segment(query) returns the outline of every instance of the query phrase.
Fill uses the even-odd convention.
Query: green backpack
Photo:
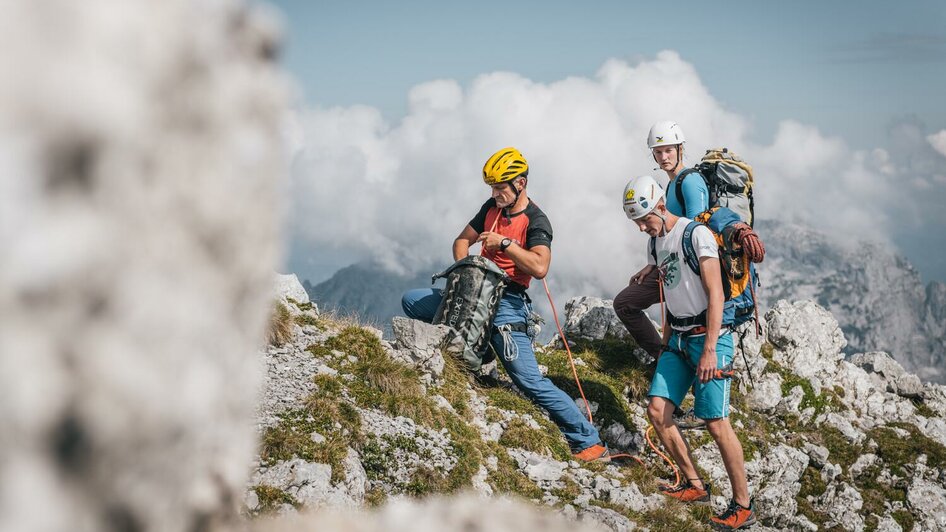
[[[433,276],[432,281],[442,277],[447,278],[442,300],[432,322],[434,324],[445,324],[451,327],[451,338],[461,337],[464,348],[462,355],[463,361],[468,369],[473,372],[479,371],[483,363],[489,362],[490,358],[487,354],[492,326],[492,322],[508,283],[508,275],[493,262],[487,258],[480,255],[471,255],[461,259],[442,272]]]

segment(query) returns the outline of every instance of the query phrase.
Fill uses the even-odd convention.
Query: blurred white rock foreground
[[[397,504],[373,517],[312,516],[308,527],[297,522],[239,522],[237,508],[257,446],[253,418],[262,375],[257,354],[273,298],[273,272],[279,252],[277,192],[285,171],[279,126],[287,105],[287,84],[274,63],[279,27],[266,13],[231,0],[31,0],[0,3],[0,172],[0,444],[0,531],[115,532],[271,529],[400,530],[445,530],[486,523],[496,532],[529,522],[549,531],[579,528],[509,502],[430,501],[431,510]],[[498,505],[495,512],[484,512],[485,505]]]
[[[272,299],[272,274],[279,252],[277,191],[284,173],[280,129],[289,91],[273,60],[278,38],[277,25],[268,16],[229,0],[33,0],[1,3],[0,12],[0,236],[0,498],[0,531],[190,531],[214,529],[234,515],[234,494],[241,493],[255,448],[254,429],[250,422],[260,378],[256,353]]]

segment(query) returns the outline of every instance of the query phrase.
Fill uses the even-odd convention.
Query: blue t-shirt
[[[676,181],[678,176],[675,176],[668,184],[665,192],[667,209],[674,215],[686,217],[692,219],[702,212],[709,208],[709,193],[705,182],[701,176],[696,172],[692,172],[683,179],[682,190],[686,208],[686,213],[676,198]]]

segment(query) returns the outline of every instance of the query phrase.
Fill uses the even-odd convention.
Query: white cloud
[[[302,147],[295,158],[292,193],[294,238],[315,253],[346,253],[375,258],[395,270],[421,271],[434,262],[449,263],[452,241],[490,194],[480,179],[482,164],[492,152],[509,145],[519,148],[530,162],[530,195],[548,214],[555,230],[551,279],[559,305],[577,293],[611,296],[626,284],[628,277],[644,263],[645,238],[624,218],[620,198],[625,183],[634,175],[657,174],[645,143],[646,131],[655,120],[672,119],[682,124],[688,139],[689,163],[694,163],[707,147],[730,146],[757,169],[757,216],[786,218],[843,231],[850,237],[889,238],[883,200],[895,165],[886,150],[854,151],[841,139],[825,136],[817,128],[789,120],[781,123],[771,145],[757,145],[749,137],[749,121],[725,108],[706,89],[692,65],[669,50],[636,65],[609,59],[592,78],[572,77],[552,83],[537,83],[511,72],[483,74],[465,88],[450,79],[421,84],[409,91],[409,113],[398,124],[387,124],[376,109],[365,107],[307,109],[297,118]],[[946,130],[934,137],[946,142]]]
[[[946,157],[946,130],[942,130],[937,133],[930,135],[926,137],[931,146],[940,154]]]

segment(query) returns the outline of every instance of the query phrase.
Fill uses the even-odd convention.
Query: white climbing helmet
[[[664,192],[655,179],[648,175],[633,178],[625,187],[624,194],[623,207],[626,214],[629,219],[634,220],[642,218],[653,211],[657,204],[664,196]]]
[[[647,141],[648,147],[652,149],[659,146],[683,144],[686,140],[682,129],[676,122],[670,121],[662,121],[654,124],[650,129]]]

